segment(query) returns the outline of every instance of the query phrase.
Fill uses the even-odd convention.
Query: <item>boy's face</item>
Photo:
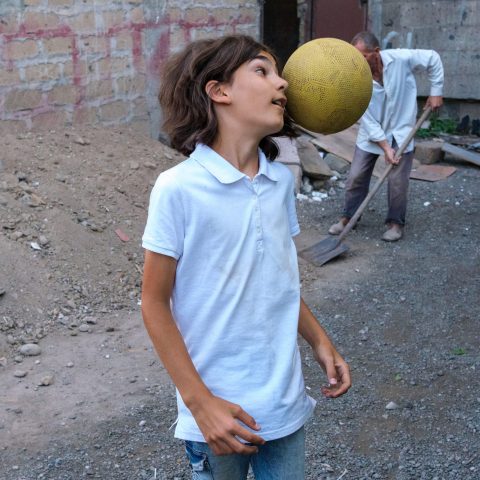
[[[279,76],[274,58],[269,53],[261,51],[257,57],[241,65],[235,72],[230,83],[225,87],[230,97],[229,114],[234,116],[240,128],[250,129],[253,133],[258,134],[260,139],[268,135],[276,133],[282,129],[284,122],[284,114],[286,102],[285,92],[288,84],[283,78]]]

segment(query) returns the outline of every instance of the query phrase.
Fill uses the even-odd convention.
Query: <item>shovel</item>
[[[299,256],[311,263],[317,266],[321,266],[336,257],[348,251],[348,246],[342,243],[343,240],[346,236],[356,224],[359,218],[368,204],[385,180],[395,165],[389,164],[385,169],[382,175],[363,201],[338,237],[328,237],[313,245],[299,252]],[[399,158],[412,139],[419,128],[428,117],[431,112],[431,108],[427,107],[405,140],[396,153],[396,157]]]

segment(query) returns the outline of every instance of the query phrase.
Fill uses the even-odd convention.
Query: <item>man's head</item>
[[[365,31],[359,33],[355,35],[351,42],[354,47],[357,48],[367,61],[373,73],[378,67],[379,62],[381,61],[380,52],[380,45],[378,40],[375,35],[369,32]]]

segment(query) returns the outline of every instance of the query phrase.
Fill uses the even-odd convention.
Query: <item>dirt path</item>
[[[141,238],[151,184],[160,171],[182,159],[175,152],[132,129],[86,129],[6,137],[0,165],[0,385],[0,480],[60,479],[190,479],[180,444],[169,429],[176,417],[174,391],[152,349],[141,322],[138,305],[142,264]],[[324,379],[305,344],[301,343],[307,385],[319,404],[307,428],[308,480],[365,479],[479,479],[478,433],[480,429],[478,303],[480,292],[480,223],[478,219],[480,169],[457,162],[458,171],[445,182],[411,182],[408,226],[405,239],[393,245],[380,242],[386,193],[381,191],[346,242],[351,246],[348,255],[319,268],[300,260],[303,295],[352,366],[354,389],[343,399],[328,403],[318,393]],[[320,203],[297,202],[302,233],[296,241],[300,249],[320,239],[339,213],[344,192],[339,188],[336,195]],[[39,344],[41,354],[31,357],[19,355],[18,348],[27,343]]]

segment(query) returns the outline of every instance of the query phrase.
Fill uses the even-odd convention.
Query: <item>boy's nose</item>
[[[288,83],[283,77],[279,76],[279,89],[282,90],[286,90],[288,87]]]

